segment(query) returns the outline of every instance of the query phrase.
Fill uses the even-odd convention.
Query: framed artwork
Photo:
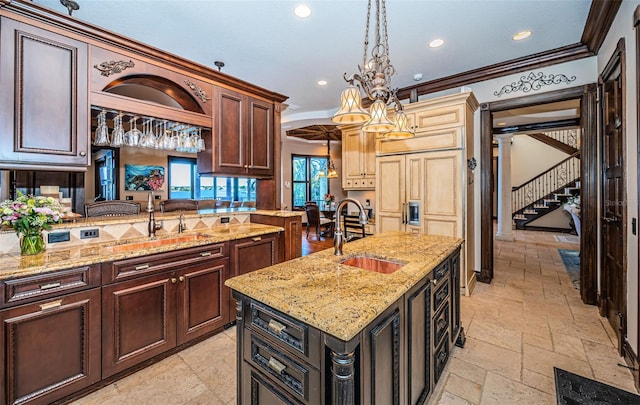
[[[162,166],[140,165],[135,165],[125,164],[125,168],[124,185],[126,190],[131,191],[155,191],[163,188],[165,177],[165,168]]]

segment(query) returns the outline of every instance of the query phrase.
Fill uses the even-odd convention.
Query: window
[[[197,159],[169,156],[169,182],[168,186],[170,199],[186,198],[187,199],[217,199],[233,201],[256,201],[256,179],[250,178],[240,178],[209,176],[204,175],[200,176],[197,172]]]
[[[327,157],[314,156],[292,155],[292,199],[294,208],[303,208],[307,201],[315,201],[319,203],[324,200],[324,195],[329,193],[328,180],[324,174],[327,166]]]

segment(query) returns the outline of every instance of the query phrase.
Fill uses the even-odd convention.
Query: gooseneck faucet
[[[178,233],[183,233],[184,230],[186,230],[186,226],[184,222],[184,213],[181,211],[180,210],[178,229]]]
[[[368,223],[368,217],[366,213],[364,208],[360,202],[354,199],[350,198],[346,198],[339,203],[336,209],[335,221],[334,244],[334,255],[343,255],[342,248],[344,244],[344,239],[342,234],[341,223],[341,211],[344,206],[349,203],[353,203],[358,207],[359,211],[359,223],[364,225]]]
[[[149,214],[148,231],[150,238],[154,238],[157,230],[161,229],[163,226],[162,220],[156,224],[154,212],[155,210],[153,200],[153,192],[149,192],[146,210]]]

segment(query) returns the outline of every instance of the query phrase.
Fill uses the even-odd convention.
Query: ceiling
[[[330,117],[338,107],[340,93],[345,86],[342,73],[353,74],[362,59],[367,2],[363,0],[276,0],[74,0],[81,6],[72,16],[213,68],[216,60],[224,61],[223,72],[287,96],[288,107],[283,113],[283,128],[290,129],[315,124],[330,123]],[[580,42],[591,2],[578,0],[386,0],[391,61],[397,70],[391,86],[400,88],[552,49]],[[313,10],[310,17],[302,19],[293,15],[294,7],[304,2]],[[63,14],[68,10],[58,0],[33,0]],[[522,41],[511,40],[514,33],[530,29],[534,35]],[[427,47],[428,42],[436,38],[445,39],[444,46],[434,49]],[[327,86],[318,86],[318,80],[327,80]],[[419,81],[414,80],[415,74],[423,75]]]

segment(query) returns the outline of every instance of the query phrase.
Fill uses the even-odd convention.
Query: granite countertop
[[[238,292],[267,305],[296,319],[345,341],[352,339],[386,309],[416,284],[462,244],[462,239],[441,236],[412,234],[401,232],[387,232],[344,244],[342,256],[335,256],[333,248],[230,279],[225,284]],[[407,263],[392,274],[382,274],[339,263],[358,254]]]
[[[184,232],[180,234],[166,234],[152,240],[148,237],[135,238],[116,241],[89,244],[64,248],[48,248],[44,253],[31,256],[22,256],[18,253],[0,255],[0,280],[34,275],[69,268],[136,257],[151,254],[176,250],[256,236],[283,231],[282,227],[251,223]],[[119,250],[118,246],[128,245],[133,244],[133,250]],[[156,242],[174,238],[181,238],[173,243]]]

